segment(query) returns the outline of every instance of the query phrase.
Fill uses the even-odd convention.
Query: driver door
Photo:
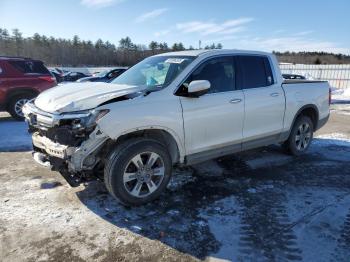
[[[183,114],[185,135],[185,145],[187,154],[192,155],[193,159],[201,158],[201,153],[210,157],[214,157],[232,152],[236,152],[241,150],[244,110],[244,96],[242,91],[236,89],[236,72],[234,62],[234,58],[230,56],[223,56],[225,57],[214,58],[207,60],[196,69],[185,82],[185,85],[194,80],[207,80],[212,84],[208,93],[197,98],[180,97],[183,110]]]

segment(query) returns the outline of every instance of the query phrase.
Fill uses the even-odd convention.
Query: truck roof
[[[247,54],[266,55],[271,55],[271,53],[259,51],[244,50],[232,49],[201,49],[197,50],[187,50],[183,51],[169,52],[156,55],[157,56],[198,56],[203,55],[226,54]]]

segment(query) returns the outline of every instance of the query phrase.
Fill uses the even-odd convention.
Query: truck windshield
[[[180,73],[196,58],[193,56],[154,56],[145,59],[128,70],[111,82],[115,84],[130,85],[144,87],[149,90],[156,89],[160,89],[165,87],[171,83],[179,73]]]

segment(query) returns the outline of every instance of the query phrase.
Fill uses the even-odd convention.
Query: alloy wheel
[[[23,99],[20,99],[16,102],[14,106],[15,112],[18,116],[23,117],[24,117],[24,115],[22,111],[23,106],[29,101],[29,100],[25,98],[21,98]]]
[[[165,171],[164,162],[161,156],[154,152],[144,152],[136,155],[130,160],[125,169],[123,176],[123,183],[125,188],[129,194],[135,197],[142,198],[147,197],[159,188],[164,177]]]
[[[308,146],[310,142],[312,134],[312,132],[309,124],[304,122],[299,126],[296,134],[295,139],[296,148],[300,151],[301,151],[305,150]]]

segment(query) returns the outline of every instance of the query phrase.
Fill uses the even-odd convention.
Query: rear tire
[[[19,94],[21,95],[17,95],[11,98],[9,103],[8,106],[8,111],[13,118],[17,120],[23,121],[24,120],[24,116],[22,110],[23,105],[30,100],[36,96],[33,94]]]
[[[309,147],[311,143],[313,138],[314,126],[312,121],[309,116],[302,115],[300,116],[299,116],[295,122],[288,139],[284,144],[284,146],[290,154],[297,156],[298,156],[306,152]]]
[[[141,138],[135,138],[127,141],[113,149],[107,158],[104,174],[104,178],[106,187],[109,192],[113,196],[123,204],[129,206],[136,206],[145,204],[154,200],[164,191],[171,178],[172,166],[171,158],[166,148],[156,140]]]

